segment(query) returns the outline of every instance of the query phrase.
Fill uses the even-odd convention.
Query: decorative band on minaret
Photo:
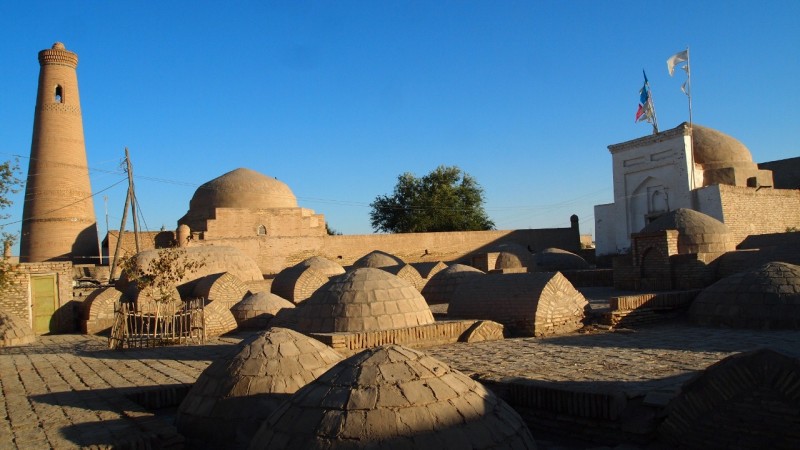
[[[84,138],[76,69],[78,61],[77,55],[65,49],[63,44],[55,43],[51,49],[43,50],[38,55],[40,67],[29,167],[25,194],[20,245],[20,262],[56,261],[97,262],[98,255],[97,229],[90,183]]]

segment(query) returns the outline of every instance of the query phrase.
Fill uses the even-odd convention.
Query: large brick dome
[[[693,302],[689,312],[690,320],[702,325],[712,325],[739,328],[772,329],[800,329],[800,266],[779,262],[771,262],[750,271],[742,272],[724,278],[703,290]]]
[[[195,192],[190,202],[188,213],[177,222],[181,224],[186,224],[192,229],[199,229],[197,223],[214,218],[214,209],[220,208],[268,209],[285,208],[297,208],[298,204],[295,196],[287,185],[274,178],[246,168],[238,168],[203,184]]]
[[[424,325],[434,323],[434,318],[425,300],[413,285],[384,270],[372,268],[359,268],[333,279],[318,289],[311,297],[300,304],[295,311],[298,331],[303,332],[329,333],[334,332],[375,331]]]
[[[337,353],[317,340],[287,329],[273,328],[243,343],[238,352],[215,361],[202,372],[178,409],[176,421],[177,428],[186,437],[189,448],[246,448],[249,441],[260,425],[288,396],[315,379],[343,358]]]
[[[695,163],[702,164],[706,169],[715,168],[731,167],[737,163],[752,163],[753,161],[751,153],[745,145],[738,140],[724,133],[714,129],[694,124],[692,127],[693,143],[693,151]]]
[[[506,403],[480,384],[436,359],[417,351],[396,345],[388,345],[363,351],[337,364],[327,372],[297,392],[265,421],[252,439],[250,448],[290,449],[379,448],[427,449],[442,448],[498,449],[502,448],[533,449],[537,446],[522,418]]]

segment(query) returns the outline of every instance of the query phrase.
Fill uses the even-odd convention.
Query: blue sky
[[[593,205],[612,202],[611,158],[606,146],[650,134],[650,125],[634,122],[643,69],[648,72],[660,127],[667,130],[688,119],[687,99],[679,89],[686,75],[668,76],[665,59],[689,46],[691,51],[694,121],[733,135],[749,147],[757,162],[800,156],[800,25],[800,1],[648,1],[451,1],[231,1],[84,1],[0,2],[3,93],[0,97],[0,162],[19,154],[24,178],[30,146],[38,71],[37,52],[59,41],[79,56],[78,76],[88,157],[100,233],[105,235],[106,195],[110,229],[119,228],[125,194],[125,183],[101,192],[125,177],[119,166],[126,146],[130,149],[140,210],[148,230],[174,229],[197,186],[237,167],[248,167],[288,183],[302,206],[324,214],[331,227],[346,234],[370,233],[369,204],[377,196],[391,193],[399,174],[408,171],[420,176],[440,165],[457,165],[476,178],[485,190],[486,210],[499,229],[568,227],[570,214],[579,214],[582,233],[593,233]],[[6,231],[18,232],[22,208],[21,192],[6,221]]]

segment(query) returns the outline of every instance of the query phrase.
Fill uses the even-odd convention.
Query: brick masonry
[[[31,327],[32,322],[31,309],[31,276],[40,274],[44,275],[51,274],[56,275],[57,296],[56,310],[50,325],[50,332],[68,332],[78,329],[81,296],[73,297],[73,266],[71,262],[38,262],[36,263],[21,263],[14,266],[11,285],[0,296],[0,308],[21,319]]]
[[[729,228],[737,244],[742,241],[749,235],[753,235],[784,232],[793,227],[800,228],[800,190],[778,189],[759,189],[722,185],[718,185],[719,195],[721,200],[723,221]]]

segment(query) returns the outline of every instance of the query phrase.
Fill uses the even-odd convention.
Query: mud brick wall
[[[5,291],[0,294],[0,306],[8,312],[31,323],[30,294],[31,290],[30,276],[37,274],[56,274],[56,281],[58,293],[58,302],[51,327],[52,332],[67,332],[76,330],[79,311],[74,302],[72,289],[73,281],[73,267],[71,262],[37,262],[35,263],[22,263],[15,266],[11,284]]]
[[[749,235],[753,235],[786,232],[788,228],[800,228],[800,190],[776,189],[759,189],[722,185],[718,185],[724,222],[729,228],[737,244],[741,242]]]

